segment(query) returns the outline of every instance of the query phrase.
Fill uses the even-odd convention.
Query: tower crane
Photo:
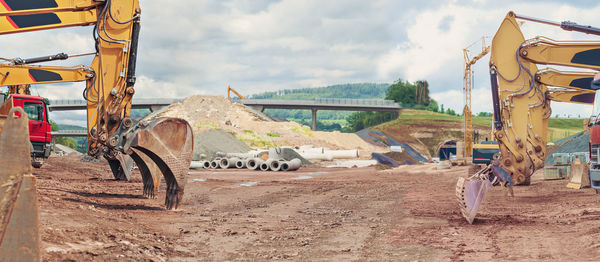
[[[475,43],[463,49],[465,64],[464,80],[463,89],[465,93],[464,121],[464,144],[465,142],[464,151],[465,149],[464,156],[467,157],[472,157],[473,139],[472,112],[471,107],[471,96],[472,82],[473,72],[471,68],[475,63],[489,53],[490,49],[490,46],[486,46],[485,41],[485,36],[481,38],[482,46],[482,51],[478,54],[471,58],[469,54],[469,47],[473,46]]]

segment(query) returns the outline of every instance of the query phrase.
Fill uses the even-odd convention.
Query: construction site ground
[[[600,255],[600,198],[590,189],[578,190],[566,189],[564,180],[544,181],[536,174],[530,187],[515,187],[515,198],[505,197],[501,188],[496,187],[490,190],[475,222],[471,225],[460,215],[454,194],[457,177],[466,175],[468,167],[457,167],[447,170],[435,170],[436,165],[404,166],[396,169],[377,171],[373,168],[304,168],[295,172],[260,172],[245,170],[192,171],[188,177],[183,204],[177,212],[163,210],[164,188],[158,199],[143,199],[140,174],[135,172],[133,182],[114,182],[106,162],[84,163],[74,156],[50,157],[42,168],[34,170],[38,179],[43,259],[49,261],[75,260],[80,261],[126,260],[131,261],[275,260],[400,261],[487,261],[491,260],[566,261],[596,260]]]

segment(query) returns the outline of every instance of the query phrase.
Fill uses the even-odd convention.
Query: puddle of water
[[[313,175],[321,175],[326,174],[329,172],[321,171],[317,171],[315,172],[311,172],[306,174]]]
[[[249,183],[245,183],[239,184],[239,186],[243,186],[247,187],[254,186],[258,184],[258,182],[247,182]]]
[[[190,180],[193,182],[204,182],[207,180],[205,179],[199,178],[195,178]]]
[[[301,180],[308,179],[312,178],[312,176],[299,176],[291,179],[297,180]]]

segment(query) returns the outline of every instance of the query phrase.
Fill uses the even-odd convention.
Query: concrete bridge
[[[87,137],[87,133],[86,130],[61,130],[57,131],[52,131],[51,134],[52,138],[59,137]]]
[[[269,108],[276,109],[306,109],[312,111],[312,130],[316,130],[317,110],[334,110],[357,111],[372,111],[399,112],[402,107],[393,100],[371,99],[355,99],[333,98],[318,98],[313,100],[282,100],[260,99],[245,99],[238,101],[245,105],[253,108],[261,112],[265,109]]]
[[[167,106],[173,103],[183,101],[183,99],[154,98],[135,98],[132,103],[132,109],[143,109],[147,108],[153,111],[157,110],[165,106]],[[49,103],[48,107],[50,111],[56,111],[79,110],[83,110],[87,109],[87,103],[84,99],[78,100],[66,100],[62,99],[60,100],[49,100],[50,104]]]

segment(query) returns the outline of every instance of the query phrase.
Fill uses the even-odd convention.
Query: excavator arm
[[[46,1],[32,0],[0,0],[0,30],[0,34],[6,34],[42,30],[75,26],[83,26],[95,24],[98,18],[98,10],[105,1],[85,0],[50,0]]]
[[[600,52],[600,42],[586,41],[557,41],[542,37],[526,40],[521,31],[517,18],[561,26],[565,29],[600,35],[600,29],[582,26],[569,22],[558,23],[519,16],[510,11],[502,22],[492,41],[490,64],[491,85],[494,111],[494,132],[500,148],[500,154],[489,167],[466,179],[460,178],[457,184],[457,192],[463,216],[472,223],[486,190],[494,183],[500,183],[512,194],[512,184],[528,185],[533,172],[543,166],[546,152],[548,120],[551,114],[550,100],[576,102],[588,101],[591,92],[595,92],[590,85],[593,73],[562,73],[551,69],[539,71],[537,65],[555,65],[600,70],[600,63],[595,59]],[[557,86],[569,89],[549,89],[548,86]]]
[[[587,72],[560,71],[551,68],[547,68],[537,72],[535,76],[536,82],[551,87],[559,87],[557,88],[548,88],[547,93],[547,99],[558,102],[575,103],[586,104],[590,105],[594,103],[595,90],[593,90],[591,84],[594,77],[595,73]]]
[[[67,82],[77,82],[90,80],[95,77],[94,71],[90,68],[85,66],[69,67],[44,66],[32,65],[18,65],[0,64],[0,86],[28,85],[35,84],[45,84]]]

